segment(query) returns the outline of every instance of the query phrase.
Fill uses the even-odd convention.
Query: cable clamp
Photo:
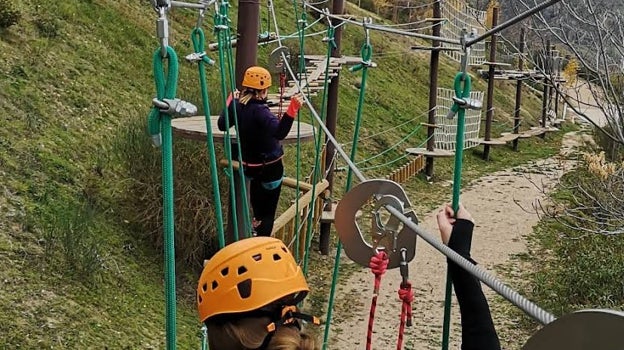
[[[193,104],[189,102],[178,99],[163,99],[162,101],[154,97],[153,101],[153,105],[160,110],[161,114],[162,112],[171,116],[180,117],[188,117],[196,115],[197,111],[197,107]]]
[[[190,63],[195,63],[201,61],[210,65],[214,65],[216,61],[208,57],[206,51],[199,53],[192,53],[184,57]]]

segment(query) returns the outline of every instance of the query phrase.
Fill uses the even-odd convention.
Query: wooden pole
[[[245,70],[251,66],[256,66],[258,41],[259,16],[260,6],[259,0],[239,0],[238,25],[237,29],[238,39],[236,50],[236,64],[235,68],[236,84],[240,91],[241,85]],[[228,223],[226,233],[226,243],[233,243],[234,237],[232,217],[233,210],[236,210],[237,218],[238,235],[239,239],[245,237],[248,233],[244,232],[244,223],[243,204],[245,200],[249,204],[249,198],[243,198],[243,186],[246,186],[246,191],[249,197],[249,181],[246,180],[242,183],[239,175],[235,174],[232,177],[234,182],[236,201],[236,208],[233,208],[231,201],[228,208]],[[233,155],[236,154],[236,149],[237,145],[233,144]]]
[[[435,138],[434,138],[436,119],[437,94],[438,84],[438,75],[440,51],[434,49],[431,53],[430,62],[430,77],[429,106],[427,138],[427,151],[434,151],[435,145]],[[436,21],[434,24],[432,36],[441,36],[441,6],[439,1],[435,1],[433,5],[433,16]],[[427,157],[426,160],[425,173],[428,178],[431,178],[434,174],[434,157]],[[432,47],[438,47],[442,44],[436,40],[432,40]]]
[[[543,89],[542,112],[542,116],[541,125],[544,129],[546,126],[547,113],[549,97],[549,91],[550,91],[548,79],[549,71],[549,62],[550,40],[547,40],[546,47],[543,57],[543,68],[545,75]],[[540,135],[541,138],[545,138],[545,132]]]
[[[516,86],[516,100],[514,116],[514,125],[513,134],[519,134],[519,130],[521,122],[522,89],[523,83],[522,79],[518,79]],[[525,40],[526,42],[525,33],[525,29],[523,26],[520,33],[519,52],[518,69],[521,73],[524,69],[524,60]],[[514,151],[518,151],[518,137],[513,142],[513,147]]]
[[[339,74],[331,80],[328,91],[327,114],[326,125],[329,132],[335,135],[337,120],[338,98],[340,76]],[[319,247],[321,254],[326,255],[329,253],[331,223],[322,223],[320,228],[319,243]],[[333,166],[333,161],[335,150],[334,144],[328,141],[325,164],[325,168],[328,173],[327,179],[329,183],[329,190],[333,192],[333,185],[334,171],[329,167]],[[335,46],[331,54],[332,57],[341,57],[342,20],[332,23],[337,27],[334,33],[334,38]],[[333,0],[332,14],[341,15],[344,13],[344,0]],[[325,206],[324,211],[332,211],[332,203],[330,199]]]
[[[488,78],[486,116],[485,133],[484,139],[487,141],[491,141],[491,127],[493,116],[493,100],[495,79],[494,78],[496,66],[494,64],[496,61],[497,35],[491,36],[489,60],[491,64],[489,65]],[[492,27],[496,27],[498,23],[498,19],[499,9],[497,5],[492,8]],[[484,147],[483,160],[489,160],[491,146],[485,143]]]

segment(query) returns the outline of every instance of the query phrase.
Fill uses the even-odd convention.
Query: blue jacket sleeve
[[[458,301],[460,308],[462,335],[462,350],[500,350],[500,342],[493,324],[488,303],[483,293],[480,282],[472,275],[450,260],[448,260],[449,271]],[[454,225],[448,246],[463,257],[476,264],[470,257],[471,242],[474,225],[471,221],[458,219]]]

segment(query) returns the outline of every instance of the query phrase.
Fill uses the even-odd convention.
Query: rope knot
[[[388,254],[384,251],[379,251],[376,255],[372,256],[369,265],[374,275],[380,277],[386,272],[389,262]]]
[[[414,298],[414,294],[413,292],[411,283],[407,282],[408,283],[401,283],[400,288],[398,291],[400,301],[401,300],[407,304],[411,304]]]

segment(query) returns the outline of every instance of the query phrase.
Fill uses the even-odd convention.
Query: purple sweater
[[[234,105],[236,108],[236,114],[238,123],[242,157],[244,162],[250,164],[261,164],[275,160],[283,156],[284,152],[280,141],[284,139],[289,133],[293,123],[294,119],[286,114],[280,119],[275,116],[269,109],[265,101],[257,100],[251,100],[244,106],[236,100],[228,106],[229,127],[234,127]],[[218,129],[224,132],[226,128],[225,117],[225,111],[223,111],[218,120]]]

